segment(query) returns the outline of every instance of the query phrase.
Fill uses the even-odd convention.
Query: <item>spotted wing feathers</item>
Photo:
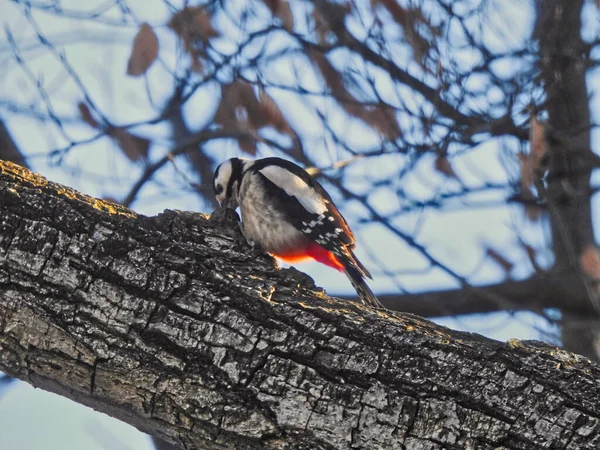
[[[261,176],[264,189],[268,190],[269,197],[279,204],[275,206],[286,215],[286,220],[313,242],[318,244],[335,255],[343,265],[353,267],[365,276],[372,278],[366,268],[357,260],[352,251],[355,245],[355,238],[347,223],[335,206],[329,195],[319,183],[305,171],[294,163],[278,158],[265,158],[254,163],[252,169]]]

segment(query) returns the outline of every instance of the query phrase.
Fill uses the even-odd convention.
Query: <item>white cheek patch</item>
[[[295,197],[308,212],[321,215],[327,211],[327,206],[324,199],[319,195],[305,182],[299,177],[295,175],[283,168],[278,166],[269,166],[260,170],[260,173],[277,186],[283,190],[289,195]]]
[[[228,182],[231,177],[232,173],[232,165],[230,160],[227,160],[220,165],[218,169],[218,175],[215,180],[215,188],[217,184],[222,184],[224,192],[226,191]]]

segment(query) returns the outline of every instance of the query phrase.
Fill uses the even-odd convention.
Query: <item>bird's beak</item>
[[[216,199],[218,200],[220,204],[222,209],[226,209],[228,207],[228,203],[229,203],[228,199],[224,197],[224,198],[220,199],[222,200]]]
[[[215,197],[217,201],[221,207],[225,207],[223,205],[226,199],[225,198],[225,193],[223,192],[221,193],[215,196]]]

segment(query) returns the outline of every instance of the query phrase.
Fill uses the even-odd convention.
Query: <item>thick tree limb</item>
[[[269,258],[253,254],[235,229],[228,231],[213,227],[201,214],[166,212],[154,218],[138,216],[125,208],[84,196],[8,163],[0,163],[0,370],[103,411],[185,448],[370,449],[484,449],[597,448],[600,444],[600,368],[585,359],[539,343],[513,341],[507,345],[467,333],[454,332],[414,316],[370,310],[351,303],[333,300],[316,291],[310,279],[293,270],[278,270]]]
[[[540,312],[548,308],[559,309],[565,313],[587,316],[596,314],[584,285],[581,281],[581,274],[574,272],[559,273],[550,272],[537,274],[523,280],[512,280],[490,285],[469,287],[435,291],[429,291],[411,294],[379,294],[378,298],[389,309],[408,312],[425,317],[434,317],[473,314],[480,314],[501,311],[515,311],[526,310]],[[357,296],[344,296],[343,299],[356,300]]]

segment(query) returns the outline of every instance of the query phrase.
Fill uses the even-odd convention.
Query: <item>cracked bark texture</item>
[[[496,342],[477,335],[452,331],[412,315],[378,311],[326,297],[306,276],[294,270],[279,270],[270,258],[256,255],[248,248],[236,227],[214,227],[202,214],[167,211],[153,218],[143,217],[117,205],[93,199],[39,177],[18,166],[0,161],[0,370],[37,386],[60,394],[118,418],[184,449],[403,449],[594,449],[600,447],[600,368],[586,359],[537,342]]]

